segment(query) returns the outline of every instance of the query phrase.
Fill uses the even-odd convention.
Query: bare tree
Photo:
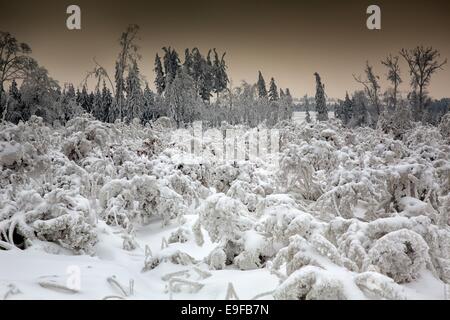
[[[402,49],[400,53],[403,58],[405,59],[409,66],[411,78],[411,85],[414,91],[418,90],[418,110],[421,114],[423,112],[426,95],[426,89],[430,83],[432,75],[438,70],[442,68],[447,62],[447,59],[443,61],[438,61],[440,57],[440,53],[431,47],[419,46],[411,50]]]
[[[100,84],[106,82],[107,80],[115,97],[115,89],[112,81],[108,73],[104,67],[98,63],[96,59],[94,58],[93,60],[95,65],[94,69],[88,72],[81,84],[81,87],[86,86],[87,88],[87,83],[90,78],[92,78],[96,79],[96,83],[95,90],[99,89],[100,91]]]
[[[30,57],[31,49],[27,44],[18,42],[16,38],[9,33],[0,31],[0,99],[2,94],[5,82],[20,79],[24,79],[30,71],[37,66],[36,61]]]
[[[394,90],[392,95],[393,107],[395,108],[397,107],[398,87],[402,82],[402,80],[400,74],[399,57],[397,56],[393,57],[390,53],[390,55],[386,57],[386,59],[381,61],[382,64],[388,68],[387,79],[388,80],[392,83],[393,87]]]

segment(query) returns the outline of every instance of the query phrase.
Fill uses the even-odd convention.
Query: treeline
[[[375,73],[372,65],[367,62],[364,71],[364,76],[354,76],[354,79],[364,88],[353,93],[351,97],[346,92],[345,99],[333,106],[336,119],[342,120],[343,124],[349,127],[369,126],[374,128],[378,127],[384,131],[395,131],[400,132],[399,128],[406,129],[413,122],[421,122],[425,124],[438,125],[445,114],[450,110],[450,99],[434,100],[430,98],[427,90],[431,82],[432,76],[446,64],[447,60],[441,60],[439,52],[431,47],[419,46],[410,50],[402,49],[398,56],[390,55],[380,62],[386,69],[386,78],[391,85],[383,92],[380,85],[380,77]],[[328,107],[326,103],[324,88],[320,77],[316,72],[316,89],[315,106],[318,121],[328,120]],[[404,59],[408,67],[410,90],[408,94],[404,97],[400,94],[399,87],[403,80],[400,68],[400,56]],[[309,100],[305,95],[304,108],[307,113],[307,120],[311,121]]]
[[[161,117],[170,117],[180,128],[197,120],[203,120],[213,126],[218,126],[225,122],[232,124],[243,124],[255,126],[265,121],[270,126],[282,120],[290,119],[292,115],[292,99],[289,89],[278,89],[275,80],[271,79],[269,90],[265,89],[265,83],[260,72],[258,84],[253,85],[243,82],[240,87],[231,88],[225,58],[227,53],[220,53],[215,49],[211,49],[204,56],[198,48],[185,49],[183,62],[176,50],[170,47],[163,47],[161,56],[157,53],[154,62],[155,83],[156,92],[152,91],[142,75],[138,64],[141,59],[136,41],[139,29],[138,25],[130,25],[120,38],[120,51],[116,60],[114,77],[110,76],[105,68],[94,59],[95,66],[86,76],[81,85],[76,88],[73,84],[66,84],[61,88],[35,60],[30,57],[31,50],[26,44],[20,43],[9,33],[4,32],[0,33],[0,44],[2,55],[0,62],[5,66],[12,66],[12,70],[6,73],[1,71],[0,106],[1,119],[12,122],[27,121],[31,115],[38,115],[51,124],[63,124],[72,118],[83,113],[89,113],[98,120],[111,123],[121,121],[128,123],[136,119],[143,124]],[[89,81],[95,83],[93,90],[88,90]],[[9,56],[20,57],[15,61],[8,61]],[[4,86],[7,81],[11,83],[9,89],[5,91]]]
[[[154,58],[155,92],[151,90],[139,67],[139,62],[142,58],[136,40],[139,29],[138,25],[130,25],[120,38],[120,50],[116,59],[114,77],[110,76],[106,69],[94,59],[95,65],[80,85],[67,84],[62,87],[30,56],[31,50],[28,45],[19,42],[9,33],[0,31],[0,110],[1,120],[14,122],[27,121],[31,115],[41,116],[49,124],[63,124],[72,118],[83,113],[89,113],[98,120],[111,123],[118,121],[129,123],[135,119],[143,124],[162,117],[169,117],[181,128],[199,119],[212,126],[219,126],[224,123],[256,126],[264,122],[269,126],[292,118],[293,100],[289,89],[279,89],[273,77],[267,85],[263,75],[260,71],[255,84],[244,83],[232,89],[227,71],[226,54],[213,49],[204,54],[197,48],[185,49],[183,59],[172,47],[164,47]],[[305,96],[304,109],[307,113],[306,121],[312,121],[309,110],[315,108],[317,121],[327,121],[330,106],[334,111],[336,117],[349,127],[368,126],[388,131],[393,127],[406,127],[413,121],[437,125],[448,110],[448,99],[433,102],[427,91],[433,75],[446,64],[447,60],[441,60],[439,52],[433,48],[420,46],[410,50],[402,49],[397,56],[390,55],[380,63],[386,68],[386,78],[392,85],[383,92],[380,85],[380,77],[376,75],[372,66],[367,61],[363,76],[353,76],[362,88],[332,106],[328,105],[324,84],[319,74],[315,72],[316,90],[314,107]],[[403,80],[399,62],[402,57],[407,64],[410,88],[408,95],[404,97],[400,94],[399,87]],[[11,83],[8,89],[3,88],[6,83]]]

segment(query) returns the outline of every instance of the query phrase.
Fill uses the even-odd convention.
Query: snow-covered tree
[[[274,78],[271,78],[269,91],[268,95],[269,99],[269,101],[274,102],[279,100],[278,89]]]
[[[400,72],[399,57],[397,56],[393,57],[392,55],[389,55],[386,59],[382,61],[382,64],[388,69],[387,78],[391,83],[393,87],[393,90],[392,95],[390,98],[391,102],[390,104],[394,110],[397,106],[398,94],[398,87],[402,82]]]
[[[158,94],[161,95],[164,91],[166,87],[166,81],[163,68],[162,66],[161,59],[158,54],[156,54],[155,61],[155,66],[154,71],[156,75],[154,83],[155,83],[156,89]]]
[[[447,60],[439,61],[440,53],[431,47],[419,46],[411,50],[401,49],[400,55],[404,58],[408,65],[411,78],[410,84],[411,84],[412,91],[416,92],[417,96],[417,112],[414,112],[414,116],[416,120],[421,120],[422,114],[423,113],[427,94],[426,90],[430,83],[433,75],[447,63]]]
[[[264,78],[260,70],[259,72],[257,84],[257,86],[258,94],[259,98],[267,98],[268,96],[266,85]]]
[[[304,98],[305,100],[305,109],[306,117],[305,119],[307,123],[311,123],[312,121],[311,115],[310,113],[309,100],[307,95],[306,94]]]
[[[352,118],[354,113],[353,110],[353,104],[348,94],[348,92],[346,92],[346,96],[342,106],[342,119],[341,119],[346,126],[350,121]]]
[[[328,119],[328,111],[326,103],[325,90],[325,86],[321,81],[320,75],[317,73],[315,73],[316,81],[316,97],[315,95],[316,103],[317,121],[327,121]]]
[[[133,61],[133,63],[128,74],[126,81],[126,94],[127,92],[126,101],[126,118],[128,122],[132,121],[134,119],[139,119],[141,122],[143,118],[144,106],[144,101],[143,94],[140,81],[139,69],[136,61]]]
[[[170,47],[163,47],[164,54],[163,61],[165,78],[166,82],[166,86],[170,85],[173,81],[178,73],[178,71],[180,68],[180,61],[179,56],[175,49],[173,49]]]
[[[197,120],[200,109],[201,102],[194,86],[194,81],[184,70],[180,69],[172,84],[167,89],[166,97],[169,109],[168,112],[171,118],[174,119],[178,127],[182,126],[185,123],[189,123],[195,120]]]
[[[223,53],[221,57],[219,59],[219,55],[216,50],[217,49],[213,49],[214,54],[213,71],[212,69],[213,74],[214,82],[213,88],[214,86],[214,92],[218,95],[226,89],[227,89],[228,83],[229,83],[229,79],[226,71],[227,65],[226,67],[225,57],[226,53]]]

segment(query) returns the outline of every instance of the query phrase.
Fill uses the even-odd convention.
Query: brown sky
[[[152,85],[154,54],[164,46],[173,46],[183,57],[184,48],[197,46],[204,51],[208,48],[216,48],[222,51],[226,50],[230,76],[236,86],[243,80],[255,83],[258,70],[262,70],[267,82],[273,75],[280,87],[289,87],[296,97],[314,93],[314,72],[320,72],[325,83],[328,97],[343,97],[346,90],[352,91],[358,88],[351,75],[362,73],[366,59],[375,65],[375,69],[383,79],[386,72],[378,61],[390,52],[396,53],[401,47],[412,47],[419,44],[430,45],[440,50],[443,57],[450,57],[450,2],[446,0],[334,1],[232,0],[224,1],[178,0],[158,1],[130,0],[121,2],[101,0],[59,0],[22,1],[0,0],[0,30],[9,31],[20,40],[31,45],[34,57],[49,70],[50,74],[62,84],[69,82],[79,84],[93,64],[93,56],[112,71],[118,50],[117,39],[128,24],[135,23],[141,26],[139,42],[143,59],[140,63],[141,71]],[[432,96],[439,98],[450,95],[450,64],[435,76],[429,90]],[[379,4],[382,10],[382,31],[370,31],[366,29],[366,7],[371,4]],[[82,11],[82,31],[70,31],[66,29],[66,7],[71,4],[78,4]],[[408,88],[408,75],[403,64],[404,91]]]

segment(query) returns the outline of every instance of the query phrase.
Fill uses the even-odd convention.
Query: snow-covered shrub
[[[64,144],[62,148],[63,152],[70,160],[74,161],[78,161],[86,157],[88,153],[92,150],[93,146],[92,146],[91,142],[86,139],[83,133],[76,133],[68,138]]]
[[[108,223],[120,225],[126,228],[129,222],[138,222],[141,224],[148,224],[152,218],[157,217],[162,219],[163,224],[167,224],[172,219],[183,213],[185,208],[182,197],[166,186],[159,180],[152,176],[135,176],[132,180],[113,180],[104,185],[100,191],[99,198],[101,206],[103,210],[103,217]]]
[[[420,235],[412,231],[405,229],[392,232],[384,236],[375,242],[374,246],[369,250],[368,255],[369,260],[372,265],[376,266],[381,273],[393,279],[398,283],[410,282],[417,278],[422,270],[425,268],[430,261],[428,245]]]
[[[276,290],[274,294],[275,299],[282,300],[346,300],[347,298],[344,292],[343,285],[338,279],[334,278],[332,274],[323,269],[313,266],[307,266],[291,274]]]
[[[173,232],[168,239],[168,242],[169,244],[174,243],[184,243],[188,241],[190,237],[191,233],[192,232],[188,229],[184,227],[180,227],[180,228]]]
[[[221,270],[225,268],[226,264],[227,257],[224,251],[221,247],[217,247],[219,248],[214,249],[208,256],[206,260],[211,270]]]
[[[279,175],[280,184],[282,187],[282,191],[298,193],[302,197],[307,200],[317,200],[323,192],[321,183],[319,181],[313,165],[310,160],[302,154],[300,147],[296,145],[290,145],[281,157]]]
[[[405,290],[391,279],[381,274],[374,272],[365,272],[355,276],[355,283],[369,298],[374,299],[402,300],[405,300],[406,298]]]
[[[439,130],[443,138],[447,140],[447,142],[450,142],[450,113],[447,113],[442,119],[439,125]]]
[[[318,223],[314,221],[313,217],[307,213],[299,210],[288,204],[281,204],[268,207],[261,212],[261,218],[258,222],[257,229],[263,232],[275,242],[280,244],[287,245],[289,238],[294,235],[299,235],[308,238],[313,233],[314,229],[318,228]]]
[[[0,232],[3,236],[11,245],[15,245],[14,240],[16,234],[23,238],[25,242],[17,245],[25,246],[30,243],[35,239],[52,242],[59,244],[63,247],[72,250],[77,253],[93,253],[93,247],[97,241],[97,236],[94,227],[94,222],[91,214],[91,210],[87,199],[66,190],[57,189],[42,197],[34,191],[23,191],[13,198],[7,201],[0,207],[1,211],[0,218]]]
[[[261,193],[265,194],[263,189],[258,187],[252,188],[252,185],[250,183],[243,181],[239,180],[232,183],[227,193],[229,197],[240,200],[243,204],[247,206],[247,208],[250,212],[254,212],[261,198]]]
[[[405,105],[399,105],[394,112],[389,110],[385,110],[380,116],[378,120],[378,128],[382,130],[384,133],[393,135],[395,139],[402,139],[405,135],[413,126],[413,121],[411,112],[409,107]]]
[[[201,224],[209,234],[212,241],[217,242],[225,240],[230,240],[234,241],[239,239],[244,231],[249,230],[252,226],[254,222],[249,215],[247,208],[239,201],[228,197],[225,195],[220,193],[211,196],[205,200],[201,207],[198,208],[199,218]]]
[[[327,211],[334,213],[335,216],[341,216],[348,219],[355,217],[370,219],[375,212],[380,209],[380,205],[389,195],[386,189],[383,177],[379,177],[379,173],[371,170],[342,170],[335,170],[335,174],[331,176],[327,185],[328,190],[318,199],[314,205],[315,209],[321,212]]]
[[[0,142],[0,166],[3,168],[10,168],[19,167],[22,163],[24,154],[22,145],[14,141],[10,142],[12,143],[6,142]]]
[[[213,185],[219,193],[224,193],[228,191],[230,187],[232,182],[236,180],[239,175],[239,170],[236,164],[232,165],[226,164],[215,168],[212,174]]]

